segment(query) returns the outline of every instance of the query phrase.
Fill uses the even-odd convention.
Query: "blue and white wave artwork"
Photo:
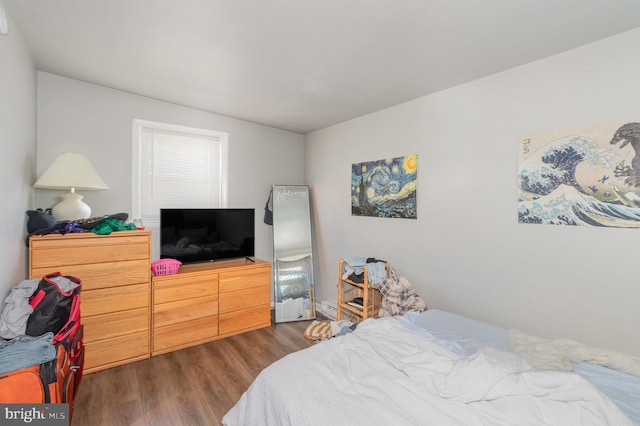
[[[527,154],[525,159],[520,163],[518,221],[524,223],[548,224],[582,226],[627,227],[640,228],[640,188],[630,178],[633,172],[632,164],[636,154],[634,145],[625,143],[615,146],[616,141],[613,136],[603,141],[599,141],[590,137],[573,135],[554,140]]]

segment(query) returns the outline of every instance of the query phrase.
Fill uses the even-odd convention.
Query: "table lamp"
[[[52,208],[52,215],[57,221],[90,218],[92,209],[82,201],[83,197],[74,191],[79,190],[109,190],[89,160],[80,154],[72,153],[64,153],[59,155],[38,179],[33,186],[34,188],[47,189],[70,190],[62,196],[63,200]]]

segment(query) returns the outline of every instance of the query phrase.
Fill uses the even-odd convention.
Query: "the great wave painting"
[[[519,196],[518,219],[519,223],[640,228],[640,122],[620,121],[527,137],[520,139],[519,156]]]
[[[352,215],[359,216],[367,216],[391,218],[417,218],[416,190],[417,176],[418,156],[415,154],[402,157],[352,164],[351,183],[351,195]]]

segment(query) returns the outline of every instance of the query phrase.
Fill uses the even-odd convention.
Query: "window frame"
[[[142,139],[142,133],[144,129],[165,131],[185,134],[191,136],[200,136],[218,138],[220,143],[220,208],[226,208],[228,205],[228,148],[229,134],[224,132],[158,122],[136,119],[132,121],[132,218],[138,219],[142,217],[140,183]]]

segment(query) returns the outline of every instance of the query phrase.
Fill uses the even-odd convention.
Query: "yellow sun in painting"
[[[418,158],[417,155],[412,155],[404,157],[403,162],[403,167],[406,173],[412,174],[417,172],[417,162]]]

